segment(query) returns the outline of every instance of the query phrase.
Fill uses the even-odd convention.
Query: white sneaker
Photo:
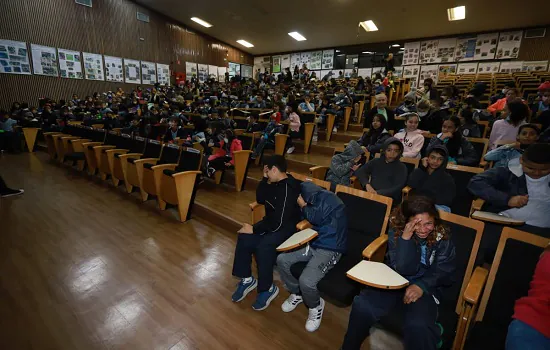
[[[309,314],[305,327],[308,332],[313,332],[317,330],[320,326],[321,323],[324,310],[325,302],[321,297],[320,299],[320,303],[316,308],[310,309],[309,310]]]
[[[292,147],[288,148],[287,153],[288,154],[290,154],[294,152],[295,148],[293,145]]]
[[[333,133],[337,133],[337,128],[335,127],[333,127]]]
[[[303,300],[302,296],[294,294],[290,294],[290,295],[284,302],[281,307],[282,311],[285,312],[290,312],[294,310],[297,306],[303,302]]]
[[[317,142],[318,140],[318,136],[316,135],[314,135],[312,140],[313,142]]]

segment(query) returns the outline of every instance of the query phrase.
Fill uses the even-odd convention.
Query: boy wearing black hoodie
[[[383,144],[383,151],[381,157],[373,159],[357,170],[355,174],[363,187],[369,192],[393,198],[394,205],[398,205],[401,201],[401,192],[407,181],[408,172],[406,167],[399,159],[403,152],[404,146],[396,137],[391,137]]]
[[[434,145],[427,150],[427,157],[422,158],[420,166],[411,173],[407,185],[412,188],[410,194],[426,196],[433,200],[438,210],[449,212],[456,193],[455,183],[453,178],[446,170],[448,159],[448,152],[444,145]]]
[[[265,217],[253,226],[245,223],[240,230],[236,247],[233,268],[233,275],[241,279],[232,297],[233,302],[241,302],[257,285],[258,289],[257,299],[252,307],[257,311],[264,310],[279,293],[278,287],[273,284],[273,268],[275,264],[277,255],[276,248],[296,232],[296,224],[300,221],[301,213],[297,201],[300,191],[300,183],[291,176],[286,174],[287,166],[285,158],[279,155],[275,155],[265,160],[263,178],[256,191],[256,202],[265,205]],[[258,277],[257,281],[252,275],[251,265],[252,255],[254,255],[257,263]]]

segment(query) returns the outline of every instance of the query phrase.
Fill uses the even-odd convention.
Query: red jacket
[[[521,298],[516,301],[515,305],[513,318],[522,321],[535,329],[550,339],[550,252],[545,252],[537,264],[533,278],[531,282],[529,291],[527,296]]]
[[[230,154],[229,154],[232,158],[230,162],[233,166],[234,164],[234,152],[242,150],[242,144],[240,140],[236,138],[232,141],[230,148]],[[218,158],[226,156],[227,153],[224,146],[225,145],[224,140],[220,141],[220,146],[217,150],[215,154],[209,156],[208,161],[211,161]]]

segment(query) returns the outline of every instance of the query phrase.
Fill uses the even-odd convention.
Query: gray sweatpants
[[[277,265],[281,278],[289,292],[295,294],[302,295],[305,305],[309,308],[316,308],[320,303],[320,296],[317,287],[318,283],[326,274],[341,258],[342,253],[321,249],[317,249],[307,246],[299,250],[280,254],[277,259]],[[307,262],[307,265],[300,276],[299,281],[291,274],[291,266],[298,262]]]

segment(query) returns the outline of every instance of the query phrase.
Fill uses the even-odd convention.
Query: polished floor
[[[303,307],[285,315],[279,308],[287,294],[284,290],[269,309],[257,313],[251,309],[255,293],[239,304],[232,303],[229,298],[237,281],[230,276],[236,235],[199,218],[195,218],[183,224],[176,221],[171,211],[160,213],[152,201],[143,204],[134,196],[50,162],[44,153],[28,154],[0,156],[0,173],[11,187],[25,188],[24,196],[0,200],[0,348],[12,350],[25,349],[317,349],[338,349],[345,331],[349,309],[343,309],[327,304],[322,326],[316,333],[310,334],[303,329],[308,311]],[[396,349],[382,340],[371,349]]]

